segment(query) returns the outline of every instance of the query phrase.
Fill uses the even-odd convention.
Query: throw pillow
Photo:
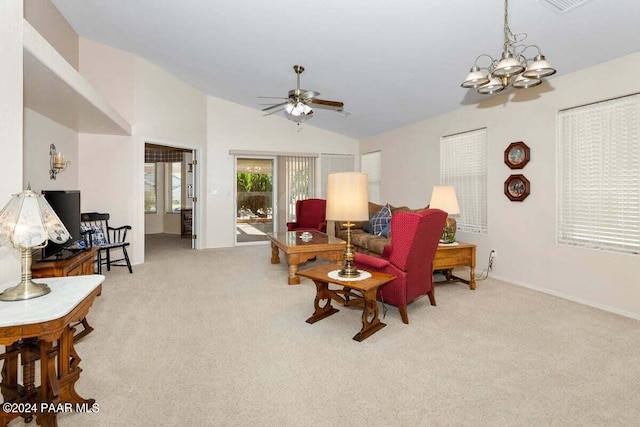
[[[379,236],[384,237],[388,237],[390,232],[390,226],[391,222],[390,221],[380,233]]]
[[[366,233],[373,234],[373,230],[372,226],[370,222],[366,222],[363,228],[363,229]]]
[[[370,223],[372,228],[373,234],[380,235],[380,234],[390,221],[391,217],[391,211],[390,207],[387,203],[383,208],[370,219]]]
[[[93,234],[91,236],[92,246],[104,246],[108,243],[102,227],[98,225],[89,225],[91,226],[81,225],[81,233],[84,233],[88,231],[93,231]]]

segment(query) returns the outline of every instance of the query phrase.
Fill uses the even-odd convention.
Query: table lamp
[[[442,210],[448,214],[448,216],[441,236],[440,243],[450,244],[455,242],[455,236],[457,229],[456,221],[452,216],[460,213],[460,209],[458,203],[454,187],[452,186],[434,186],[429,206],[429,208]]]
[[[349,278],[357,277],[361,274],[353,265],[354,256],[353,249],[351,242],[351,228],[354,224],[350,221],[362,221],[369,220],[368,201],[368,184],[367,175],[363,173],[353,172],[338,173],[329,174],[327,184],[326,219],[336,221],[347,221],[344,225],[347,229],[347,242],[344,255],[343,269],[339,271],[338,275],[342,277]]]
[[[0,246],[10,241],[21,253],[21,280],[19,284],[4,291],[0,296],[1,301],[12,301],[25,300],[41,296],[50,292],[50,288],[45,284],[40,284],[32,282],[31,266],[33,249],[45,247],[49,240],[59,244],[67,242],[70,238],[70,234],[43,196],[28,189],[22,192],[14,195],[0,212]]]

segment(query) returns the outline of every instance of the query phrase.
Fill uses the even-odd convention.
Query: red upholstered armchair
[[[429,209],[416,212],[395,212],[391,219],[391,242],[385,247],[382,258],[360,253],[355,254],[355,267],[365,270],[385,272],[396,276],[395,280],[379,288],[377,298],[399,308],[403,323],[408,324],[407,304],[421,295],[428,294],[431,305],[436,305],[433,284],[432,264],[447,216],[444,211],[437,209]]]
[[[313,198],[309,199],[299,200],[296,203],[296,222],[287,222],[287,227],[288,231],[301,230],[314,230],[324,232],[326,232],[326,200]]]

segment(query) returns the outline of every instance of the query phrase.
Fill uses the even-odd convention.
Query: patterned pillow
[[[373,234],[380,235],[380,234],[391,220],[391,210],[389,204],[386,204],[383,208],[370,219],[370,223],[373,230]]]
[[[378,235],[381,237],[385,237],[385,238],[389,237],[390,229],[390,222],[389,222],[382,231]]]
[[[82,225],[81,228],[82,233],[92,230],[94,232],[91,236],[93,246],[103,246],[107,244],[107,240],[103,230],[101,226],[97,225],[92,225],[88,226],[86,225]]]

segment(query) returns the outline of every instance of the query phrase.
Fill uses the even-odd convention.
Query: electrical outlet
[[[495,249],[492,249],[489,256],[488,269],[488,271],[492,271],[493,262],[496,257],[497,259],[497,253]]]

